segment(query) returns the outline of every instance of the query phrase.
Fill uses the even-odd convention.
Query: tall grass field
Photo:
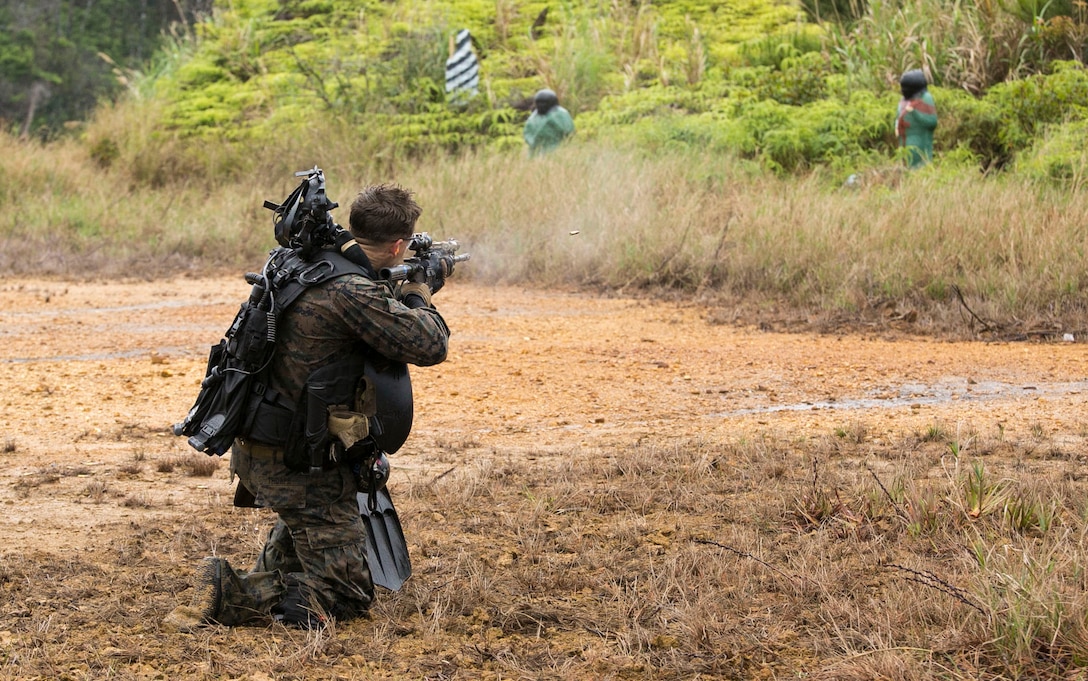
[[[319,166],[325,171],[329,195],[341,204],[333,216],[346,225],[348,204],[366,183],[395,182],[414,190],[424,211],[418,228],[441,238],[458,238],[473,260],[456,274],[474,280],[640,293],[650,291],[713,299],[759,311],[784,306],[802,317],[858,318],[884,310],[920,314],[919,329],[967,332],[1077,334],[1086,329],[1085,195],[1016,176],[982,176],[973,170],[935,166],[907,174],[892,164],[853,183],[830,171],[785,178],[761,172],[739,158],[690,150],[652,154],[630,147],[578,142],[544,159],[528,159],[523,151],[435,154],[417,160],[384,159],[371,154],[365,142],[343,134],[332,142],[294,145],[277,154],[270,144],[244,172],[187,173],[183,180],[152,186],[135,184],[127,170],[98,168],[79,143],[39,144],[0,135],[0,272],[11,275],[156,277],[175,272],[208,273],[254,269],[274,243],[271,212],[261,207],[264,200],[282,201],[297,182],[293,172]]]

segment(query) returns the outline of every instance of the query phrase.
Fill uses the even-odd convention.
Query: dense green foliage
[[[377,2],[274,3],[250,0],[234,2],[201,27],[201,43],[169,79],[159,81],[159,94],[171,103],[164,124],[185,134],[220,134],[228,124],[233,137],[242,137],[300,123],[317,115],[350,119],[369,130],[377,129],[409,148],[440,146],[449,150],[489,142],[507,144],[517,139],[520,122],[534,92],[545,85],[557,91],[566,107],[576,112],[593,110],[605,97],[651,86],[696,85],[716,67],[718,75],[744,41],[755,39],[797,18],[797,11],[785,4],[754,0],[738,3],[697,0],[678,6],[622,3],[472,2],[387,3]],[[470,28],[483,69],[483,91],[474,100],[451,107],[444,92],[444,65],[448,38],[459,28]]]
[[[709,148],[783,173],[825,166],[848,171],[885,163],[896,155],[892,126],[899,73],[922,65],[933,80],[940,118],[936,145],[938,156],[989,169],[1016,166],[1037,177],[1080,182],[1079,155],[1066,146],[1077,139],[1087,100],[1083,62],[1088,30],[1084,8],[1076,3],[1021,1],[1000,6],[986,0],[958,0],[949,6],[925,0],[809,0],[798,5],[782,0],[694,0],[584,3],[506,0],[233,0],[212,5],[212,0],[50,0],[32,4],[0,0],[0,116],[12,131],[33,125],[48,132],[127,86],[148,125],[92,128],[87,138],[91,154],[103,164],[127,163],[140,181],[161,182],[193,172],[238,171],[257,144],[335,121],[368,139],[375,154],[392,159],[485,147],[496,150],[521,148],[520,130],[534,90],[550,86],[575,115],[579,138],[633,143],[646,149]],[[481,91],[472,99],[446,97],[443,67],[453,33],[470,28],[482,71]],[[218,159],[197,158],[207,147],[184,141],[214,139],[236,151]],[[186,31],[162,43],[163,29],[181,25]],[[189,19],[202,18],[189,35]]]
[[[893,127],[900,72],[921,66],[930,74],[940,117],[936,143],[937,159],[983,169],[1020,168],[1038,177],[1067,181],[1081,177],[1076,157],[1062,145],[1080,129],[1088,81],[1082,64],[1088,29],[1079,6],[1034,8],[1026,1],[1004,8],[977,0],[958,0],[951,8],[926,0],[842,4],[829,21],[823,8],[778,0],[572,3],[531,0],[449,0],[385,2],[375,0],[231,0],[198,26],[195,40],[174,44],[136,88],[147,127],[92,125],[86,137],[92,153],[102,164],[125,163],[140,182],[243,169],[258,148],[301,131],[345,126],[367,141],[368,153],[388,161],[483,148],[495,151],[522,148],[520,133],[533,92],[544,86],[554,89],[575,116],[579,139],[633,144],[643,149],[709,149],[781,174],[828,166],[843,175],[886,164],[897,156]],[[454,32],[468,27],[481,63],[481,92],[471,99],[446,97],[443,67]],[[198,140],[215,140],[216,159],[206,158],[209,147]]]
[[[114,94],[122,89],[132,69],[143,69],[159,49],[165,31],[178,24],[186,25],[210,10],[211,0],[37,0],[30,2],[19,0],[0,0],[0,123],[7,121],[7,127],[47,135],[66,122],[87,117],[100,99]]]

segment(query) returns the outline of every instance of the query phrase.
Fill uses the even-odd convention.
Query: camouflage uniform
[[[238,440],[232,450],[231,469],[254,495],[259,505],[272,508],[279,516],[252,571],[238,571],[219,559],[221,591],[215,621],[232,626],[271,613],[295,589],[315,612],[344,618],[365,613],[375,594],[366,560],[365,531],[357,506],[355,476],[346,464],[315,472],[296,472],[284,465],[282,449]],[[424,366],[440,363],[446,358],[449,330],[439,313],[431,307],[411,309],[396,300],[391,285],[351,273],[306,290],[278,321],[278,340],[269,385],[297,403],[309,374],[363,346],[367,351],[391,360]]]

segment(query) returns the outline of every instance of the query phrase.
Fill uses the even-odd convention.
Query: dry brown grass
[[[207,455],[193,454],[188,454],[180,456],[168,456],[157,461],[154,468],[160,473],[171,473],[180,468],[188,477],[210,477],[220,468],[221,462],[219,458]]]
[[[226,508],[212,499],[174,524],[156,518],[153,498],[112,493],[114,480],[101,472],[82,492],[91,503],[120,506],[136,516],[123,537],[64,559],[45,552],[0,554],[0,678],[135,678],[158,673],[170,678],[626,678],[780,678],[806,674],[820,679],[1073,678],[1088,661],[1088,600],[1083,573],[1088,513],[1081,455],[1056,441],[1010,440],[1000,432],[951,423],[877,446],[865,436],[865,425],[853,420],[825,436],[806,439],[772,431],[751,434],[741,441],[644,442],[604,450],[578,448],[517,454],[446,442],[443,452],[458,463],[438,474],[394,478],[394,491],[410,543],[416,573],[399,594],[381,592],[370,619],[340,623],[322,632],[298,632],[279,627],[211,628],[196,635],[162,633],[157,623],[186,593],[193,556],[216,553],[244,566],[254,558],[268,518],[261,512]]]
[[[1005,338],[1080,335],[1088,328],[1082,257],[1067,245],[1083,241],[1079,216],[1088,211],[1084,194],[1040,187],[1016,176],[984,177],[962,167],[932,168],[905,176],[895,187],[876,185],[846,192],[826,173],[785,180],[749,173],[742,164],[693,152],[655,156],[593,144],[575,145],[546,159],[529,159],[516,152],[410,159],[379,153],[345,133],[333,146],[316,138],[296,159],[262,147],[229,150],[222,145],[184,146],[174,142],[128,151],[137,156],[103,169],[92,160],[93,139],[119,135],[127,113],[104,110],[88,130],[85,145],[70,141],[44,146],[0,135],[0,174],[21,179],[0,189],[0,273],[155,277],[167,272],[255,268],[274,242],[266,199],[282,199],[294,185],[293,171],[319,163],[327,173],[330,196],[346,206],[364,183],[392,179],[416,190],[424,213],[419,229],[461,240],[473,257],[456,275],[477,280],[632,291],[650,289],[720,300],[724,320],[756,316],[769,321],[802,317],[807,323],[906,320],[920,332],[954,331]]]

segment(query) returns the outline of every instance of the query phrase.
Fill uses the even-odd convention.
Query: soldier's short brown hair
[[[354,200],[351,206],[349,221],[350,231],[355,238],[365,241],[376,243],[387,243],[410,238],[414,233],[416,223],[422,211],[413,198],[413,192],[394,184],[381,184],[365,187]]]

